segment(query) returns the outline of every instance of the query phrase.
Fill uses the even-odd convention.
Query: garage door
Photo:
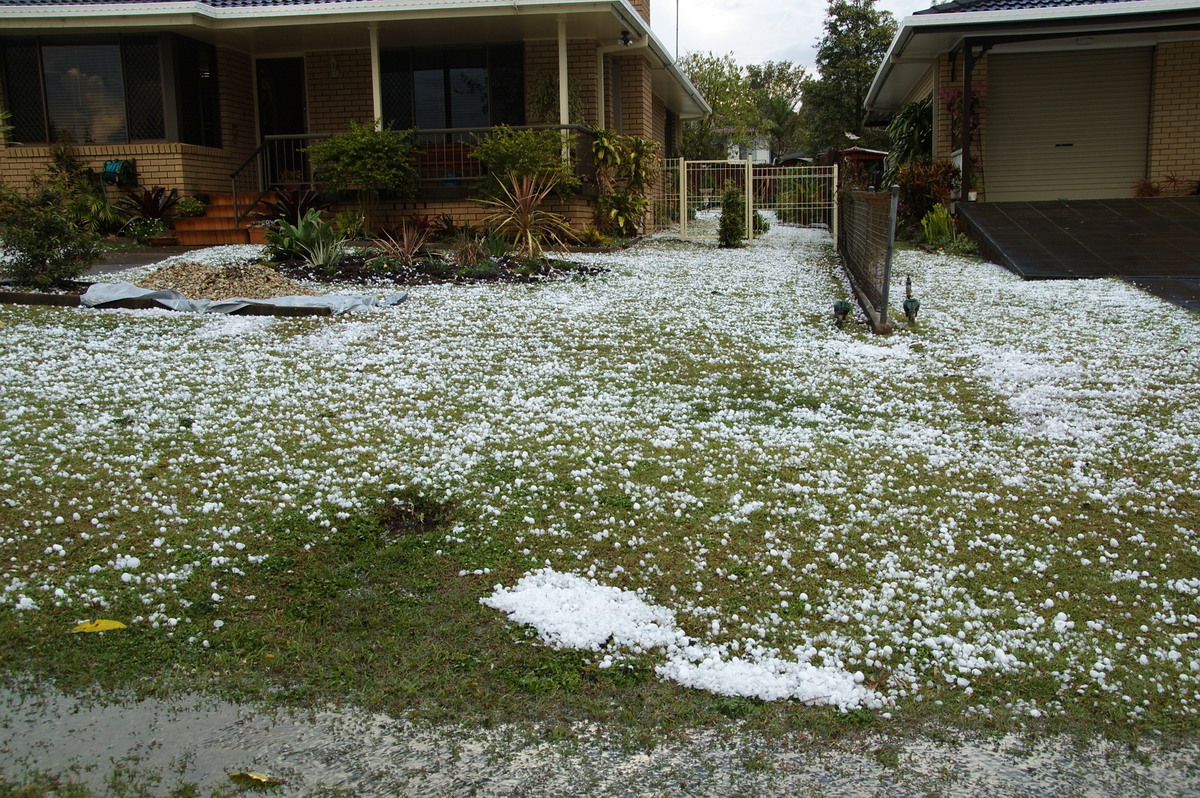
[[[1145,175],[1150,96],[1152,51],[1148,48],[1061,53],[995,54],[989,56],[984,176],[988,201],[1130,197],[1133,183]]]

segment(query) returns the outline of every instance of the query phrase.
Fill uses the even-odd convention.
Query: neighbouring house
[[[964,186],[987,201],[1123,198],[1145,190],[1148,182],[1169,193],[1168,175],[1194,184],[1200,176],[1200,4],[1192,0],[1087,0],[955,0],[904,18],[869,91],[866,104],[870,116],[888,116],[913,100],[932,98],[935,158],[953,158],[961,164]],[[973,112],[962,114],[964,96]],[[961,159],[964,147],[973,157]]]
[[[134,161],[140,185],[178,188],[181,194],[243,194],[312,179],[303,151],[315,138],[379,119],[394,127],[419,129],[421,189],[416,201],[385,206],[393,219],[403,214],[450,214],[460,221],[477,221],[483,211],[469,199],[480,166],[470,158],[470,141],[493,126],[541,123],[573,129],[579,140],[579,169],[587,169],[587,128],[606,128],[659,141],[666,155],[674,154],[683,121],[705,116],[710,110],[649,29],[649,0],[253,0],[0,0],[0,102],[10,113],[13,130],[0,155],[0,178],[18,184],[46,166],[52,142],[70,139],[84,160],[99,171],[107,161]],[[592,199],[584,193],[565,204],[567,211],[589,219]]]

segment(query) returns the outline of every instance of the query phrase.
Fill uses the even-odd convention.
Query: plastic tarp
[[[394,306],[405,300],[408,293],[396,293],[384,298],[365,295],[288,296],[265,300],[234,298],[218,300],[191,300],[172,290],[148,290],[126,282],[93,284],[80,298],[81,305],[91,308],[103,308],[109,304],[130,299],[150,300],[167,309],[184,312],[229,314],[251,305],[303,308],[329,308],[333,314],[338,314],[373,308]]]

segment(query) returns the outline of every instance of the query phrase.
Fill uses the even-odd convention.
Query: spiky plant
[[[555,186],[553,177],[542,175],[519,176],[510,174],[498,182],[503,195],[494,199],[480,199],[481,203],[496,209],[485,218],[485,223],[513,241],[516,254],[521,257],[543,258],[546,242],[561,246],[572,235],[570,226],[566,218],[559,214],[541,209],[542,203]]]

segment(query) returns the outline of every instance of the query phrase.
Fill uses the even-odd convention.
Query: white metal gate
[[[746,195],[746,230],[751,241],[754,236],[754,213],[762,212],[770,223],[809,227],[825,227],[836,237],[837,219],[836,187],[838,167],[779,167],[743,161],[690,161],[678,158],[665,161],[659,195],[652,198],[649,229],[663,231],[678,227],[679,238],[697,241],[717,241],[722,196],[725,186],[733,185]]]

